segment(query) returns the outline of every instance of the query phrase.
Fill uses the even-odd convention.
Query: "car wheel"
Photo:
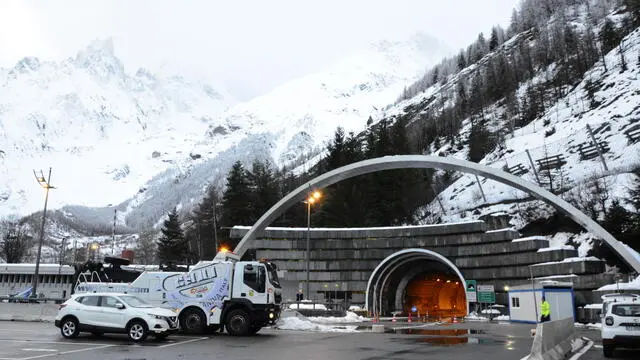
[[[134,342],[140,342],[145,340],[148,335],[148,329],[147,325],[143,322],[138,320],[135,320],[130,323],[127,328],[127,334],[130,340]]]
[[[604,357],[611,358],[609,357],[613,357],[614,350],[614,346],[612,345],[603,345],[603,351]]]
[[[226,328],[229,334],[236,336],[242,336],[247,335],[250,331],[250,318],[247,312],[241,309],[231,310],[226,319]]]
[[[253,335],[257,333],[261,330],[262,327],[260,326],[251,326],[249,330],[249,334]]]
[[[180,326],[183,332],[190,334],[200,334],[204,332],[206,325],[206,319],[204,314],[201,310],[197,309],[190,308],[183,311],[180,316]]]
[[[78,336],[79,332],[79,324],[77,319],[73,317],[70,317],[63,319],[60,329],[61,329],[61,333],[64,338],[74,338]]]

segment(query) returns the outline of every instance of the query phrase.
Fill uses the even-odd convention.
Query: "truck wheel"
[[[249,315],[245,310],[239,309],[235,309],[230,312],[226,319],[226,328],[229,334],[236,336],[243,336],[247,335],[250,331],[250,319]]]
[[[183,332],[190,334],[201,334],[204,332],[206,325],[206,319],[204,313],[198,309],[190,308],[183,311],[180,316],[180,326]]]
[[[603,351],[604,357],[611,358],[609,357],[613,357],[614,347],[613,345],[603,345]]]

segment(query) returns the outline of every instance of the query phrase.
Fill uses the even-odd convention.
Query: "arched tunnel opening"
[[[395,312],[401,314],[439,319],[465,316],[468,312],[468,305],[466,296],[464,279],[458,269],[449,260],[434,252],[423,249],[406,249],[391,255],[381,262],[372,274],[367,287],[367,309],[373,313],[382,316],[389,316]]]

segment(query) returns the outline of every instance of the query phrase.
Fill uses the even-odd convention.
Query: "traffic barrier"
[[[571,352],[572,347],[571,342],[577,337],[574,326],[573,317],[551,321],[537,324],[531,351],[528,360],[556,360],[565,359],[566,355]]]
[[[0,320],[11,321],[32,321],[53,322],[58,311],[59,306],[55,304],[21,303],[0,303]]]

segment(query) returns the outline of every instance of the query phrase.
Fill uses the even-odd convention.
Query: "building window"
[[[520,304],[519,297],[513,297],[511,303],[511,307],[514,308],[519,308],[520,306]]]

